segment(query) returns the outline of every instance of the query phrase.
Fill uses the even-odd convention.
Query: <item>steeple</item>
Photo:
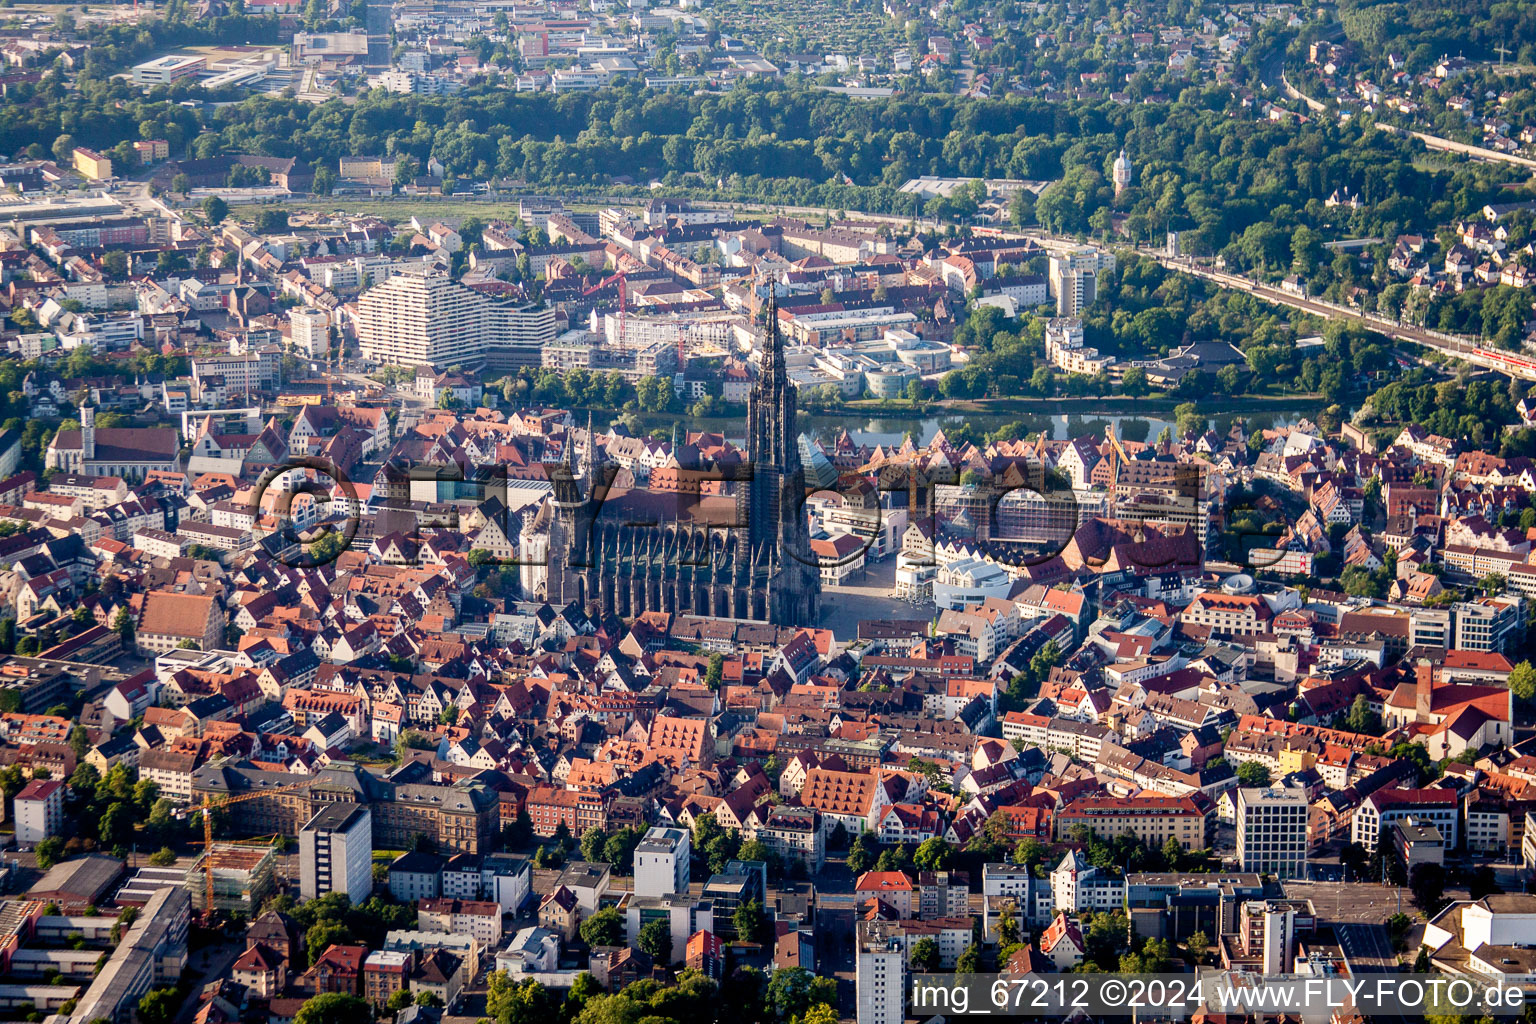
[[[83,460],[93,460],[95,456],[95,407],[89,404],[89,397],[80,409],[81,419],[81,454]]]
[[[767,301],[764,346],[760,361],[760,370],[765,374],[778,374],[783,372],[784,365],[777,313],[776,293],[774,283],[770,281]]]
[[[1130,184],[1132,176],[1132,167],[1123,147],[1114,163],[1112,172],[1116,195],[1121,194]]]
[[[783,561],[796,538],[795,517],[800,514],[804,480],[797,441],[795,386],[788,378],[778,321],[776,297],[771,281],[766,308],[767,320],[758,375],[748,396],[746,455],[752,469],[748,515],[749,537],[754,550],[765,549],[769,561]]]

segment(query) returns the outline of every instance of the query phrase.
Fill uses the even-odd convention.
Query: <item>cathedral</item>
[[[553,604],[576,604],[627,618],[650,611],[796,625],[815,625],[819,608],[820,572],[811,554],[803,504],[807,487],[798,445],[795,386],[788,379],[775,302],[770,294],[767,310],[768,326],[758,373],[749,397],[744,463],[704,466],[694,472],[678,469],[676,490],[616,489],[617,468],[605,463],[589,429],[580,461],[574,443],[567,446],[567,462],[553,472],[554,498],[522,534],[523,551],[549,567],[532,590]],[[725,479],[729,487],[707,486]]]

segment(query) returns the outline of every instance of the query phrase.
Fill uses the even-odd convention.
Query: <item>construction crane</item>
[[[625,332],[627,305],[626,271],[621,270],[595,284],[584,289],[581,294],[585,298],[616,283],[618,291],[619,305],[618,338],[617,347],[622,350],[628,346]]]
[[[212,859],[213,831],[211,814],[213,809],[232,805],[263,797],[286,793],[309,788],[311,780],[272,787],[239,794],[217,795],[204,794],[202,802],[194,807],[181,809],[173,815],[182,820],[195,813],[200,813],[202,818],[203,838],[203,867],[205,878],[205,905],[203,913],[204,921],[210,921],[214,915],[214,880]]]
[[[1118,457],[1114,464],[1111,479],[1111,492],[1116,488],[1120,468],[1131,460],[1116,435],[1114,425],[1111,423],[1106,425],[1105,435],[1111,444],[1114,452]]]

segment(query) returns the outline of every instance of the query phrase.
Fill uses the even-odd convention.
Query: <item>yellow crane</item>
[[[1110,489],[1112,493],[1116,488],[1120,467],[1131,460],[1116,435],[1113,423],[1108,423],[1105,429],[1105,436],[1111,444],[1114,451],[1118,457],[1113,466]]]
[[[215,795],[204,794],[201,802],[194,807],[176,811],[175,817],[184,818],[194,813],[200,813],[202,819],[203,837],[203,867],[205,878],[205,896],[204,919],[211,920],[214,912],[214,880],[212,858],[213,831],[211,814],[213,809],[232,805],[263,797],[281,794],[309,788],[312,781],[307,779],[301,782],[266,788],[239,794]]]

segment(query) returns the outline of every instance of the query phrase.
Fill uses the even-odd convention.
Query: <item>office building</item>
[[[1453,605],[1455,631],[1454,648],[1458,650],[1501,653],[1509,649],[1511,644],[1520,639],[1524,624],[1523,603],[1519,596],[1512,594],[1502,594]]]
[[[324,805],[299,832],[300,874],[300,894],[303,899],[312,899],[334,892],[344,892],[355,906],[372,895],[372,822],[369,808],[353,804],[335,803]]]
[[[1100,356],[1097,349],[1085,344],[1082,320],[1077,316],[1053,318],[1047,322],[1045,334],[1045,347],[1047,359],[1051,364],[1066,372],[1094,376],[1116,362],[1112,356]]]
[[[419,929],[423,931],[470,935],[481,949],[493,948],[499,945],[502,938],[502,908],[496,902],[439,898],[419,901]]]
[[[1163,873],[1134,873],[1126,876],[1126,907],[1137,935],[1185,942],[1197,930],[1210,937],[1237,931],[1237,910],[1244,901],[1261,898],[1264,891],[1262,880],[1255,873],[1188,874],[1167,872]]]
[[[1240,788],[1236,793],[1237,857],[1242,870],[1276,875],[1282,878],[1306,878],[1308,807],[1307,793],[1300,789],[1258,788]]]
[[[424,267],[394,276],[363,293],[358,300],[358,332],[362,357],[379,363],[406,366],[462,366],[475,369],[504,370],[540,365],[542,348],[554,340],[556,333],[554,310],[502,302],[452,280],[435,268]]]
[[[631,897],[624,905],[626,924],[626,945],[637,946],[641,929],[655,920],[666,921],[672,938],[672,963],[684,960],[688,938],[699,930],[714,932],[716,927],[713,904],[708,900],[692,897],[687,892],[658,897]]]
[[[689,834],[685,829],[652,827],[647,832],[634,853],[634,891],[639,896],[659,896],[688,891],[691,842]]]
[[[132,67],[133,84],[144,86],[167,85],[179,79],[196,75],[206,69],[207,60],[204,56],[188,55],[166,55]]]

